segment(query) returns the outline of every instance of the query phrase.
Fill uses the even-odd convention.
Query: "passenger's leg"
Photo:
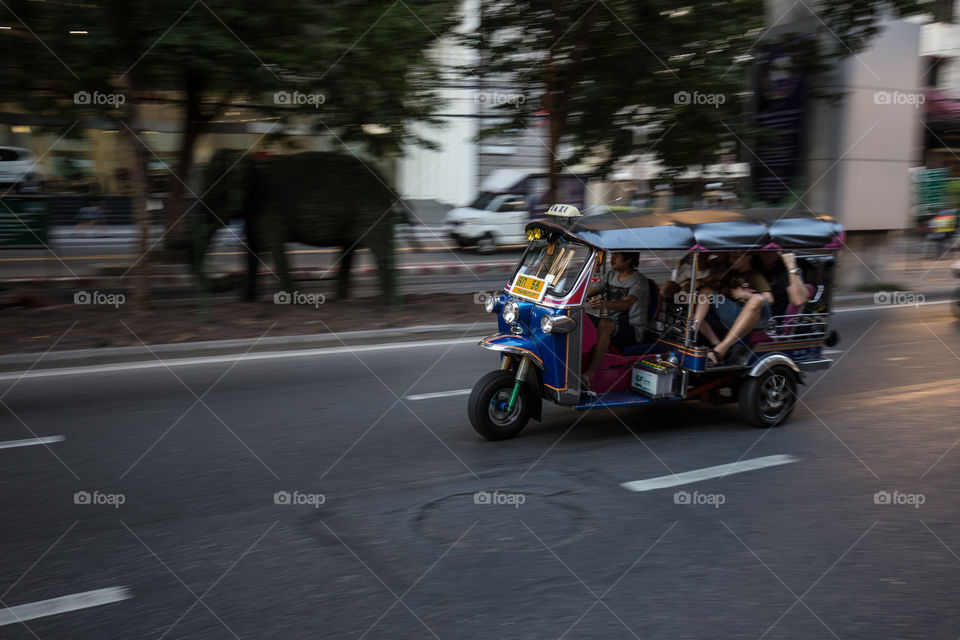
[[[762,313],[767,300],[761,294],[755,294],[746,302],[743,308],[725,337],[714,347],[714,351],[722,357],[736,341],[748,335],[754,328]]]
[[[714,293],[712,289],[705,287],[697,292],[696,301],[696,307],[694,315],[694,320],[697,331],[706,337],[710,344],[715,345],[720,341],[718,336],[709,323],[705,322],[712,305],[707,301],[712,299]]]
[[[616,323],[612,320],[608,318],[600,318],[597,328],[597,342],[594,348],[589,366],[583,373],[582,378],[587,389],[589,389],[593,378],[601,363],[603,358],[609,347],[611,337],[616,328]]]

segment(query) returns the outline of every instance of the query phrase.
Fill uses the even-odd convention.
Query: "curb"
[[[280,336],[257,339],[237,339],[123,347],[113,347],[58,351],[11,354],[0,356],[0,371],[16,366],[34,366],[38,369],[51,368],[44,365],[70,363],[101,364],[134,360],[152,360],[157,358],[182,357],[186,355],[205,355],[242,353],[247,351],[251,353],[328,346],[355,346],[383,341],[399,342],[414,338],[422,338],[426,335],[435,338],[480,336],[495,332],[497,327],[496,322],[483,322],[416,326],[332,333]]]
[[[394,268],[399,276],[448,275],[468,275],[498,273],[510,273],[516,265],[515,259],[508,261],[448,263],[430,263],[403,265]],[[83,275],[78,277],[69,276],[8,278],[0,280],[0,285],[7,286],[65,284],[71,287],[82,288],[101,285],[111,279],[119,281],[116,275]],[[291,277],[295,280],[323,280],[336,279],[340,272],[338,267],[328,269],[292,270]],[[149,276],[151,283],[168,286],[193,286],[195,283],[192,274],[154,274]],[[377,267],[372,264],[352,268],[351,274],[360,277],[377,277],[378,273]],[[235,277],[244,277],[246,272],[242,270],[231,270],[208,275],[212,278]],[[267,270],[259,270],[258,276],[271,276],[274,272]]]

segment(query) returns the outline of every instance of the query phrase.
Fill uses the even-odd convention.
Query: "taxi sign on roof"
[[[554,204],[547,210],[546,214],[551,216],[564,217],[580,217],[581,215],[579,209],[571,205],[561,204]]]

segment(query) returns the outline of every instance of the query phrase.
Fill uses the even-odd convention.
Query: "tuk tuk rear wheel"
[[[522,385],[512,411],[507,411],[506,407],[514,387],[515,375],[512,371],[498,370],[486,374],[476,383],[469,397],[468,406],[468,416],[475,430],[481,435],[490,440],[502,440],[514,437],[524,428],[529,419],[531,404],[527,385]]]
[[[741,414],[746,422],[758,428],[767,428],[779,426],[787,420],[795,407],[797,399],[797,378],[793,371],[786,366],[778,365],[771,368],[755,377],[748,377],[741,384],[739,398]]]

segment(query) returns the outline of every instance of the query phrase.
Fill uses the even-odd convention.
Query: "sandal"
[[[707,351],[706,357],[706,365],[715,367],[723,365],[726,358],[727,353],[719,353],[712,348]],[[711,353],[713,356],[713,360],[710,359]]]
[[[580,391],[581,395],[585,395],[593,397],[597,396],[598,394],[590,388],[590,386],[581,375],[579,378],[580,387]]]

